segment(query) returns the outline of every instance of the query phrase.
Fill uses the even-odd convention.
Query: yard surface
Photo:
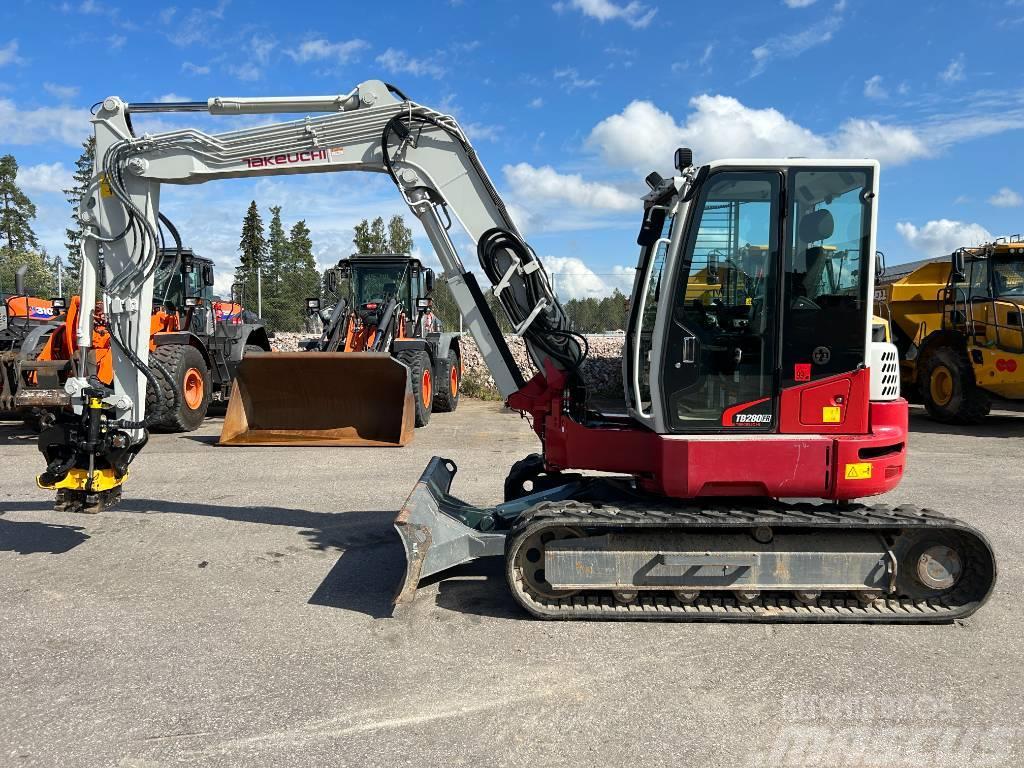
[[[465,400],[455,414],[440,414],[404,449],[218,448],[219,418],[189,435],[156,435],[135,463],[121,506],[95,517],[53,513],[50,495],[32,486],[42,463],[31,435],[13,423],[0,426],[0,762],[10,766],[268,766],[687,765],[1019,765],[1024,763],[1024,538],[1020,524],[1024,486],[1024,416],[997,414],[980,427],[942,428],[915,412],[908,477],[885,501],[930,506],[977,525],[990,538],[1000,563],[999,583],[989,603],[967,621],[941,626],[806,625],[544,622],[528,619],[508,596],[499,561],[478,561],[423,587],[407,616],[390,618],[390,600],[403,570],[403,553],[391,521],[431,456],[447,456],[460,467],[452,492],[474,503],[497,502],[507,467],[538,446],[525,421],[494,403]]]

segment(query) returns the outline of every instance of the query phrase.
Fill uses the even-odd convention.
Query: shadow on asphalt
[[[1010,414],[990,414],[978,424],[968,425],[958,425],[941,423],[930,418],[922,410],[912,409],[910,413],[909,428],[911,433],[963,435],[968,436],[995,438],[1024,438],[1024,415]]]
[[[90,538],[79,526],[61,525],[30,521],[18,521],[6,520],[0,517],[0,552],[10,551],[19,554],[62,554],[72,549]],[[12,505],[0,503],[0,515]]]
[[[313,549],[340,552],[340,557],[309,599],[310,604],[358,612],[376,618],[392,617],[392,602],[405,573],[405,554],[400,540],[392,525],[396,511],[356,511],[340,513],[325,513],[275,507],[237,506],[186,503],[164,500],[134,498],[123,500],[113,511],[146,514],[166,513],[220,518],[225,520],[296,528]],[[514,618],[519,615],[506,590],[501,558],[488,558],[446,571],[421,581],[421,588],[439,583],[437,603],[440,607],[471,614]],[[80,527],[33,522],[9,521],[0,517],[0,551],[63,553],[91,538]],[[49,502],[39,501],[0,502],[0,513],[15,511],[50,512]]]

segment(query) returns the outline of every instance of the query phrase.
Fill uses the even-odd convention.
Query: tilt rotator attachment
[[[394,522],[406,552],[406,573],[395,599],[396,606],[413,601],[420,580],[479,557],[504,556],[506,580],[516,601],[533,616],[551,618],[920,623],[946,622],[971,615],[988,599],[997,578],[994,554],[983,534],[964,523],[929,510],[884,505],[784,503],[768,499],[672,499],[645,493],[625,479],[572,476],[566,483],[490,507],[474,507],[449,494],[456,467],[452,461],[434,456]]]
[[[128,477],[128,466],[149,437],[133,445],[129,433],[118,428],[112,417],[114,408],[102,400],[106,393],[97,387],[84,390],[86,405],[81,415],[64,412],[58,415],[57,420],[40,434],[37,445],[47,461],[46,470],[36,478],[38,487],[57,492],[55,506],[56,510],[96,514],[117,502],[121,495],[121,486]]]

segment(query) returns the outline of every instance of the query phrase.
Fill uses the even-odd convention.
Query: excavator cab
[[[869,297],[871,208],[876,171],[869,163],[861,167],[711,168],[685,207],[664,218],[661,233],[642,249],[628,333],[630,354],[625,359],[628,405],[633,418],[662,434],[778,432],[783,422],[815,427],[866,429],[864,408],[848,401],[850,381],[868,360]],[[841,376],[834,386],[836,403],[797,405],[793,412],[787,389]],[[665,203],[648,195],[648,208]]]

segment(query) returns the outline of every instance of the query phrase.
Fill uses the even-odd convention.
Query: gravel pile
[[[586,337],[589,344],[589,353],[584,365],[584,375],[594,393],[619,395],[622,391],[621,359],[625,337],[621,335],[591,335]],[[468,395],[498,398],[498,392],[476,344],[470,335],[466,334],[462,339],[464,377],[467,385],[463,391]],[[293,332],[278,332],[270,342],[275,351],[298,351],[300,342],[317,339],[318,335]],[[536,373],[521,337],[505,336],[514,358],[528,379]]]
[[[625,336],[621,335],[588,335],[587,339],[589,346],[589,353],[583,367],[584,377],[594,394],[621,395],[623,390],[621,364]],[[469,385],[466,391],[475,394],[498,396],[497,389],[474,340],[468,334],[462,338],[464,377]],[[528,379],[537,372],[529,357],[523,339],[515,336],[505,336],[513,357]]]
[[[313,334],[294,332],[278,332],[270,339],[272,351],[289,352],[299,351],[299,343],[318,339],[320,334]]]

